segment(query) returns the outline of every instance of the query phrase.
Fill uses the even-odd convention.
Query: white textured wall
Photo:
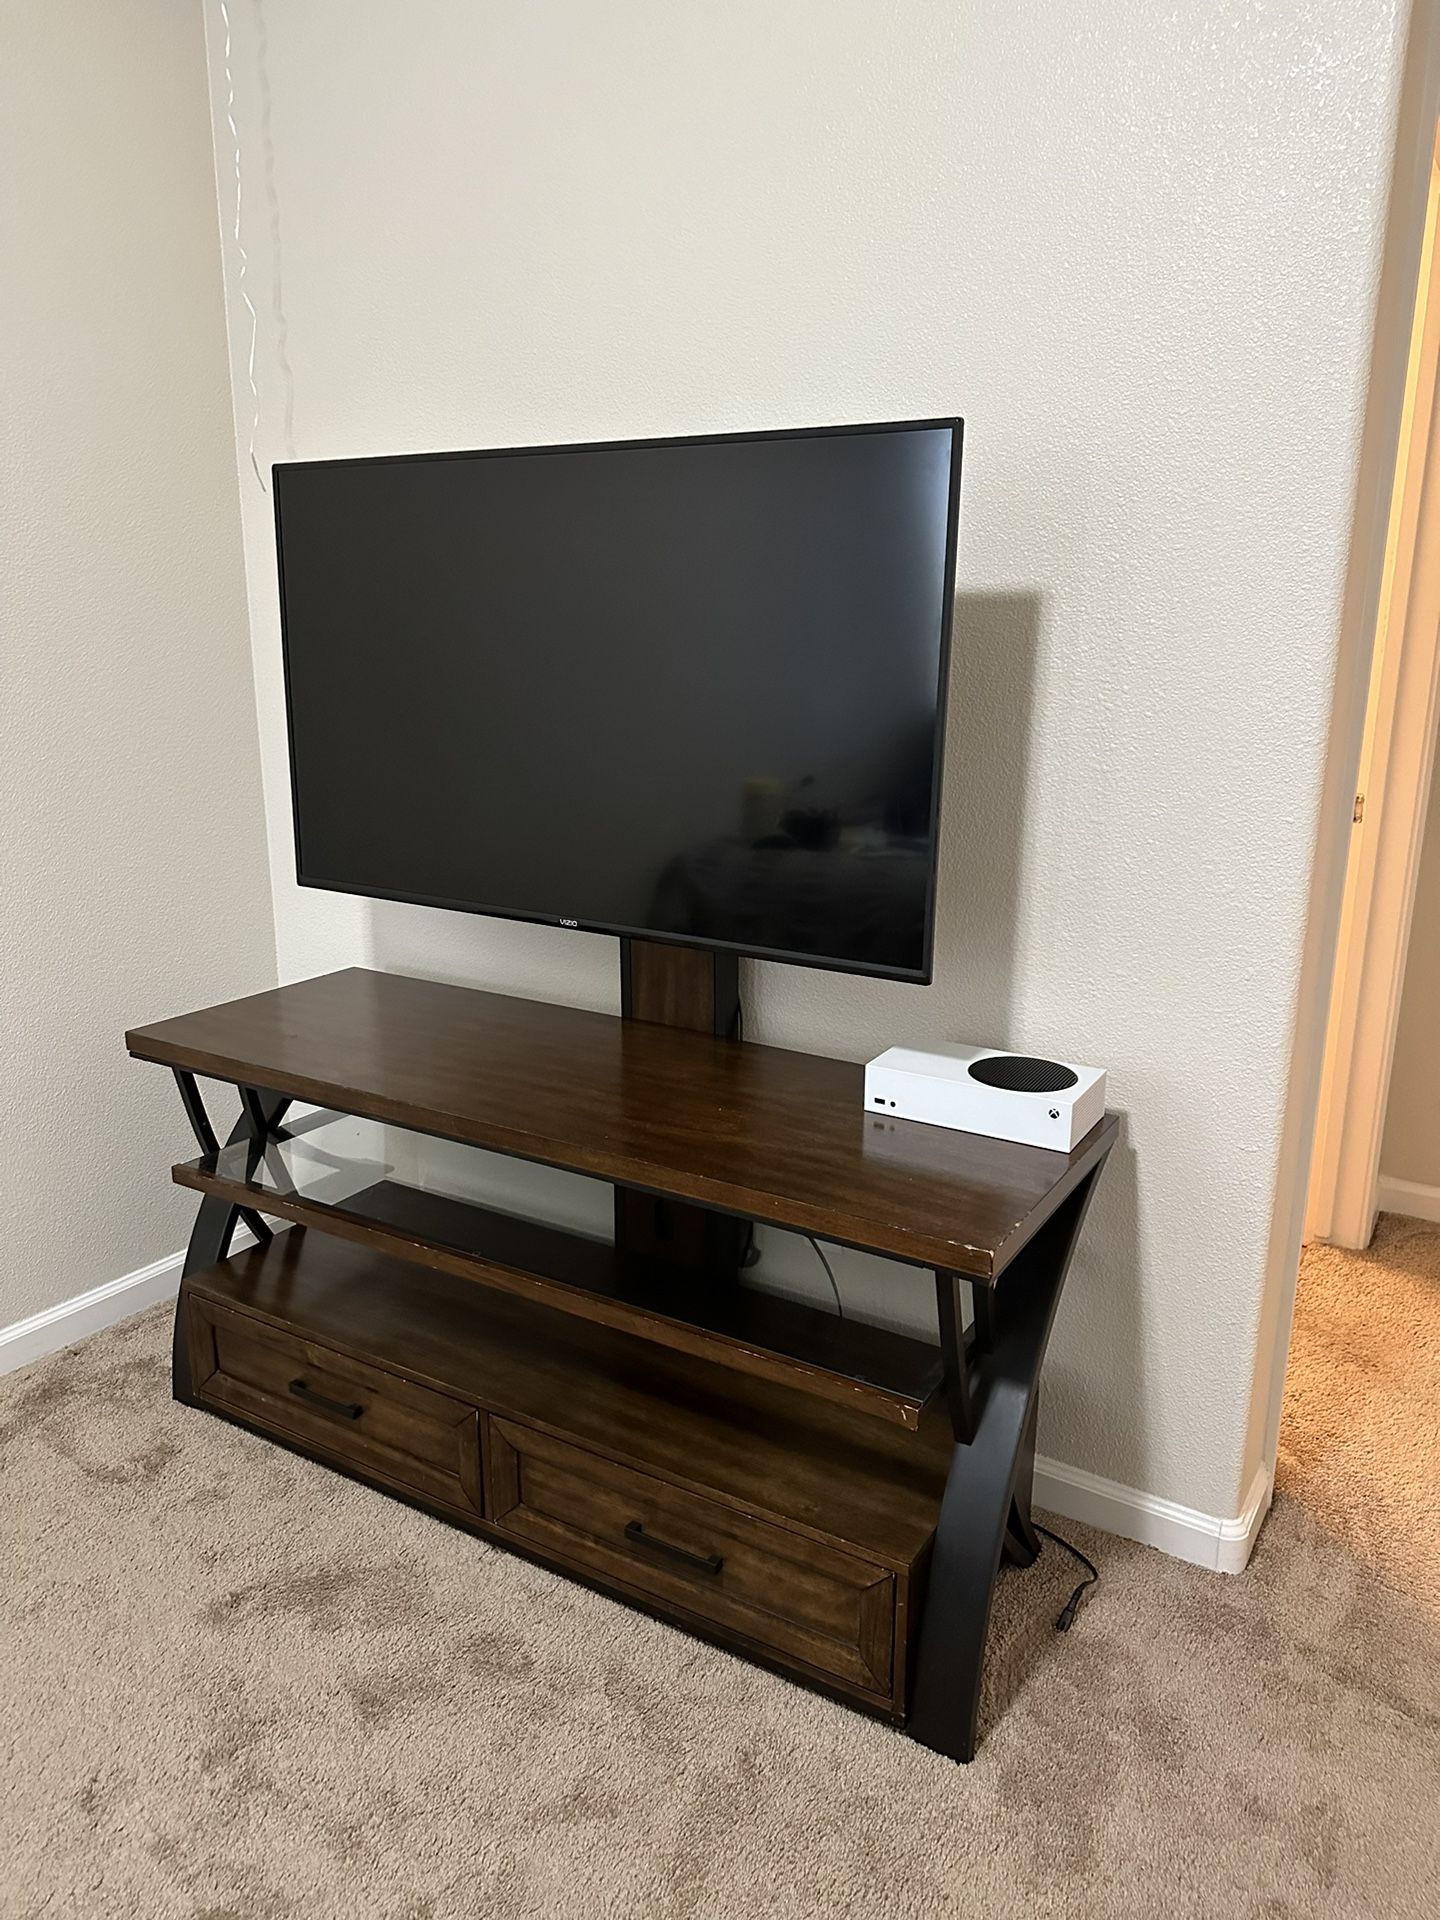
[[[5,0],[0,16],[0,246],[4,283],[0,377],[0,647],[3,669],[0,759],[0,1167],[0,1326],[130,1271],[182,1246],[195,1203],[169,1185],[168,1169],[190,1140],[169,1077],[125,1059],[125,1027],[265,985],[275,973],[240,549],[201,12],[190,0]]]
[[[1380,254],[1404,9],[1380,0],[1317,0],[1307,7],[1187,0],[1173,6],[766,0],[497,4],[238,0],[234,60],[259,337],[260,460],[963,412],[967,455],[936,985],[927,990],[765,965],[746,969],[752,1033],[860,1059],[890,1043],[969,1035],[1106,1063],[1129,1126],[1107,1176],[1052,1346],[1041,1447],[1049,1455],[1214,1513],[1236,1513],[1257,1454],[1247,1434]],[[613,941],[299,892],[293,883],[270,508],[248,467],[249,398],[235,338],[242,490],[281,972],[294,977],[354,960],[602,1007],[617,997]],[[841,1252],[840,1279],[876,1303],[876,1270]],[[892,1310],[921,1314],[924,1289],[897,1275]],[[212,98],[220,116],[225,87],[211,14]],[[244,318],[228,256],[232,330]]]

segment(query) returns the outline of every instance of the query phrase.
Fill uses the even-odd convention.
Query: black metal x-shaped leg
[[[1003,1555],[1028,1565],[1040,1550],[1030,1515],[1039,1375],[1056,1307],[1102,1161],[1082,1181],[1006,1268],[991,1292],[975,1286],[975,1315],[968,1339],[959,1322],[956,1275],[937,1274],[947,1393],[955,1439],[936,1535],[921,1625],[907,1730],[916,1741],[956,1760],[969,1761],[975,1753],[983,1664],[993,1597]]]
[[[258,1242],[266,1242],[273,1236],[260,1213],[208,1194],[200,1202],[182,1270],[185,1278],[227,1257],[237,1224],[242,1220]],[[256,1163],[268,1140],[274,1137],[290,1101],[288,1097],[255,1088],[240,1086],[241,1114],[225,1143],[227,1147],[248,1143]],[[221,1151],[193,1073],[173,1069],[181,1100],[202,1155],[213,1158]],[[172,1350],[172,1388],[175,1399],[193,1405],[187,1338],[182,1324],[183,1302],[177,1309]]]

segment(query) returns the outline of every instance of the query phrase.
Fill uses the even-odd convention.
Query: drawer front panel
[[[890,1572],[510,1421],[490,1418],[486,1446],[490,1518],[497,1527],[593,1576],[613,1581],[743,1637],[775,1657],[797,1663],[888,1700],[891,1691],[895,1593]]]
[[[200,1400],[248,1421],[260,1422],[397,1487],[480,1517],[479,1418],[473,1407],[264,1322],[191,1295],[189,1321],[194,1388]]]

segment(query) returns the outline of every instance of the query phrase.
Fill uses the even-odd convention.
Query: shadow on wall
[[[1051,1337],[1044,1373],[1037,1452],[1047,1459],[1061,1462],[1085,1459],[1089,1471],[1124,1487],[1145,1490],[1164,1484],[1165,1462],[1152,1460],[1152,1425],[1145,1393],[1148,1345],[1141,1286],[1138,1158],[1130,1142],[1128,1119],[1122,1117],[1121,1134],[1107,1161],[1070,1272]],[[1196,1284],[1207,1284],[1207,1276],[1197,1272]]]
[[[1040,593],[959,594],[956,600],[936,937],[935,985],[943,997],[945,1031],[935,1032],[935,1015],[921,999],[910,1032],[934,1039],[1015,1045],[1013,992],[1022,907],[1033,701],[1043,613]],[[1153,1484],[1144,1382],[1146,1338],[1141,1306],[1138,1168],[1127,1125],[1107,1162],[1069,1278],[1049,1347],[1041,1406],[1039,1452],[1050,1459],[1086,1458],[1105,1477],[1142,1489]],[[1123,1404],[1096,1405],[1116,1380],[1131,1383]],[[884,1278],[873,1272],[866,1291],[882,1310]],[[901,1282],[907,1306],[918,1298],[913,1270]],[[923,1304],[933,1329],[934,1308],[928,1287]],[[1052,831],[1068,832],[1075,823],[1057,821]],[[901,1270],[890,1268],[892,1296]]]
[[[962,1002],[967,1031],[939,1037],[1005,1044],[1010,1040],[1030,755],[1031,717],[1042,613],[1039,593],[958,594],[955,605],[935,942],[937,984],[947,989],[947,1003]]]

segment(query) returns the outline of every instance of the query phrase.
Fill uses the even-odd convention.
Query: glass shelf
[[[530,1299],[547,1308],[636,1334],[645,1339],[806,1390],[913,1429],[941,1380],[939,1349],[924,1341],[852,1320],[742,1284],[739,1278],[715,1281],[686,1268],[622,1253],[607,1239],[526,1219],[395,1176],[415,1162],[412,1135],[323,1113],[295,1123],[260,1150],[245,1142],[173,1168],[179,1185]],[[333,1147],[352,1147],[358,1134],[373,1150],[359,1155]]]

